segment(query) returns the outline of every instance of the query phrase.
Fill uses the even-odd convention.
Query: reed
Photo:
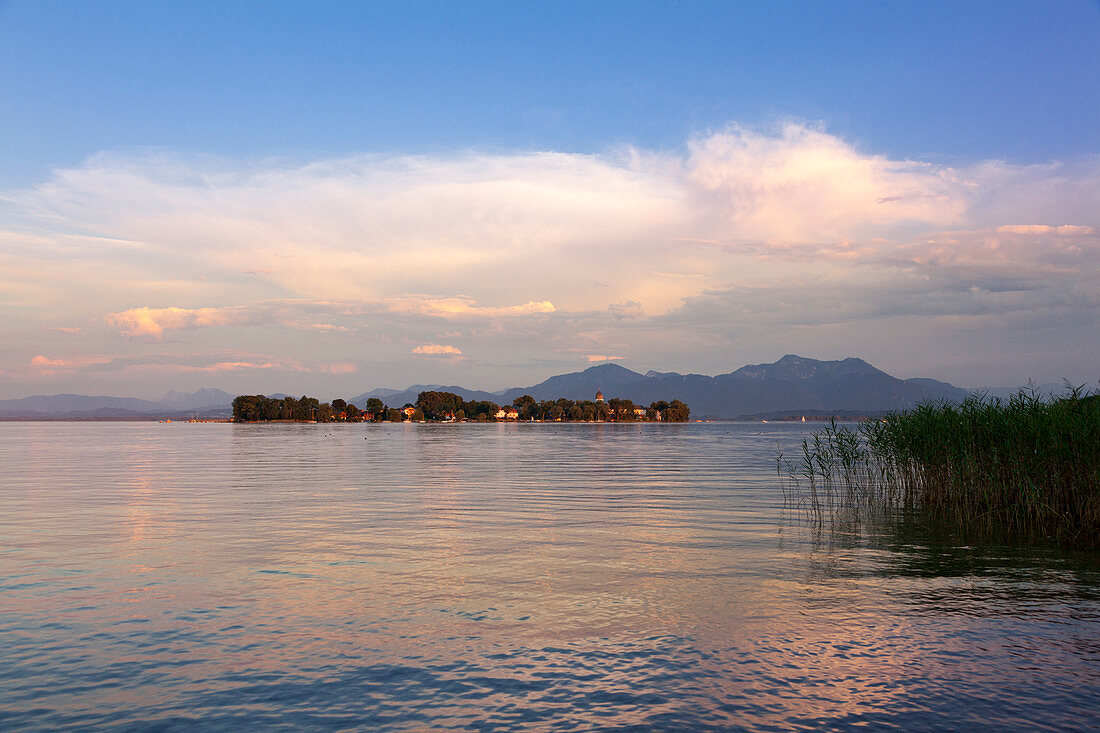
[[[1046,399],[1025,390],[1006,400],[974,394],[961,403],[931,403],[851,427],[833,423],[804,442],[800,458],[779,457],[778,470],[786,479],[788,500],[821,516],[842,511],[918,511],[968,530],[1022,540],[1048,538],[1075,545],[1100,546],[1100,395],[1085,395],[1079,387],[1060,398]]]

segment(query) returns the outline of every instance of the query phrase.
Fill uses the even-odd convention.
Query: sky
[[[633,369],[718,374],[792,353],[823,360],[857,356],[898,377],[933,377],[967,387],[1100,380],[1100,2],[412,2],[0,2],[0,399],[65,392],[158,398],[171,389],[350,396],[372,388],[434,383],[497,390],[611,361]]]

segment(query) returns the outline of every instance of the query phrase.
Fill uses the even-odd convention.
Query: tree
[[[298,406],[298,401],[294,398],[288,396],[282,400],[282,404],[279,415],[279,419],[288,420],[296,419],[295,416]]]
[[[537,417],[538,411],[538,404],[534,398],[529,395],[524,395],[513,400],[513,407],[518,411],[520,420],[529,420]]]
[[[495,419],[495,415],[500,408],[494,403],[490,401],[476,401],[464,402],[461,408],[466,414],[468,419],[472,419],[483,422]]]
[[[456,411],[463,407],[463,399],[458,395],[450,392],[424,391],[418,395],[416,406],[423,411],[425,418],[431,420],[442,420],[453,416]]]
[[[384,420],[386,408],[382,400],[376,397],[372,397],[367,400],[365,404],[365,411],[372,414],[374,421],[380,421]]]
[[[247,396],[243,395],[234,398],[232,405],[233,407],[233,420],[236,422],[250,422],[268,419],[265,415],[265,403],[269,401],[262,395]]]
[[[671,422],[688,422],[690,415],[690,408],[685,404],[679,400],[674,399],[669,405],[668,409],[664,411],[663,416],[664,419]]]
[[[298,401],[297,406],[294,412],[293,419],[306,421],[311,420],[316,420],[316,412],[320,405],[319,400],[303,395],[301,399]]]
[[[612,398],[608,403],[614,415],[616,420],[628,422],[635,420],[634,405],[632,401],[627,399],[620,399]]]

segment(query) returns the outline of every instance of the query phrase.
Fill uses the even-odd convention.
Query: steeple
[[[595,400],[598,404],[604,402],[604,397],[601,391],[598,390],[595,396]]]

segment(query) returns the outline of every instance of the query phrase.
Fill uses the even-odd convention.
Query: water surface
[[[1100,722],[1093,699],[1100,688],[1100,568],[1095,557],[1034,549],[966,545],[915,526],[858,526],[815,532],[785,512],[774,463],[777,447],[791,453],[806,427],[792,424],[582,425],[265,425],[122,423],[0,423],[0,729],[480,729],[578,730],[609,729],[962,728],[971,727],[1095,728]]]

